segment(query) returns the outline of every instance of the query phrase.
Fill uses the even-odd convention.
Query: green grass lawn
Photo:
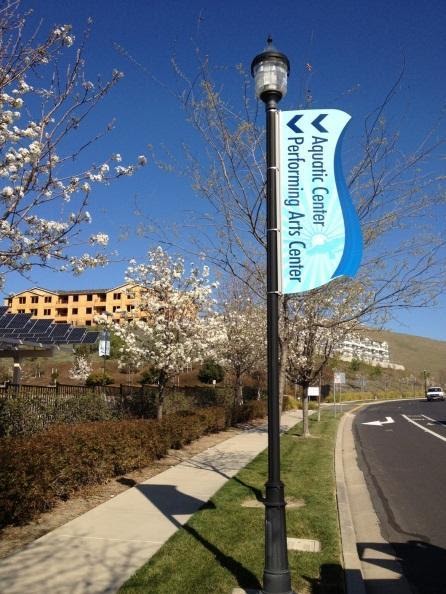
[[[243,501],[260,499],[266,478],[267,459],[265,451],[232,479],[164,545],[160,551],[121,588],[120,594],[230,594],[233,588],[261,588],[264,562],[264,507],[252,508],[242,507]],[[336,594],[344,592],[342,571],[340,563],[340,546],[334,483],[334,449],[337,420],[329,413],[324,413],[319,423],[315,418],[310,420],[312,438],[302,439],[300,423],[282,438],[282,479],[285,484],[286,501],[303,501],[306,505],[296,508],[286,507],[287,533],[289,537],[315,539],[321,542],[321,553],[289,552],[289,562],[294,590],[300,594]]]

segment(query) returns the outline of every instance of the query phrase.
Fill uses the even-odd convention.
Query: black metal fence
[[[21,384],[8,384],[0,387],[0,436],[24,434],[38,432],[55,423],[70,423],[101,420],[131,418],[156,418],[158,390],[156,386],[136,386],[130,385],[89,387],[58,384],[54,386],[41,386]],[[163,408],[166,415],[181,410],[197,407],[221,405],[226,406],[230,405],[233,398],[233,390],[228,387],[168,387],[165,393]]]

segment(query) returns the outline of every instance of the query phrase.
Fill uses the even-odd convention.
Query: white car
[[[440,400],[444,401],[445,399],[445,394],[442,388],[440,387],[428,387],[426,391],[426,397],[428,401],[436,400]]]

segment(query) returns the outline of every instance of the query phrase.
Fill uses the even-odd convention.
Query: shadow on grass
[[[260,584],[256,576],[233,557],[224,553],[195,529],[186,523],[193,514],[199,510],[210,509],[215,509],[215,505],[209,501],[203,501],[178,491],[176,487],[172,485],[139,484],[136,488],[175,526],[182,529],[190,535],[213,555],[218,563],[234,576],[239,586],[244,589],[249,588],[260,588]]]
[[[259,488],[253,486],[243,481],[236,476],[237,477],[232,477],[235,482],[248,489],[253,493],[257,501],[264,503],[265,499],[262,492]]]
[[[215,556],[216,561],[233,575],[241,589],[260,589],[261,585],[256,575],[231,556],[225,554],[214,545],[203,537],[198,531],[189,525],[184,525],[183,529],[190,534],[204,547]]]

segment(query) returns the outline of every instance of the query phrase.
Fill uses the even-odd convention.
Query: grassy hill
[[[391,360],[396,363],[400,363],[405,366],[407,372],[417,374],[421,374],[425,369],[438,379],[442,378],[446,379],[446,341],[440,341],[427,338],[385,331],[371,331],[367,333],[372,338],[381,341],[387,341],[390,349]]]
[[[390,349],[391,362],[403,364],[406,371],[390,371],[384,375],[391,377],[397,382],[407,380],[412,374],[421,385],[423,381],[423,369],[430,373],[430,383],[438,383],[446,387],[446,341],[442,341],[383,330],[368,329],[365,334],[374,340],[387,341]],[[59,351],[57,349],[53,358],[35,360],[27,359],[24,364],[24,383],[31,383],[48,384],[51,380],[51,369],[58,369],[60,383],[71,383],[68,372],[73,363],[72,347],[67,347]],[[106,365],[107,374],[111,375],[117,384],[138,383],[138,374],[130,375],[118,372],[116,360],[107,360]],[[94,372],[103,372],[103,361],[95,353],[90,357]],[[181,376],[181,383],[194,385],[198,383],[195,372]],[[12,368],[12,360],[4,359],[0,364],[0,371],[7,375],[8,368]],[[355,377],[355,373],[350,370],[347,363],[343,365],[337,362],[338,370],[345,370],[350,377]],[[34,370],[37,364],[42,372],[41,378],[36,378]],[[327,381],[331,374],[331,370],[327,375]],[[372,367],[366,374],[370,374]],[[383,384],[383,379],[379,380]]]

